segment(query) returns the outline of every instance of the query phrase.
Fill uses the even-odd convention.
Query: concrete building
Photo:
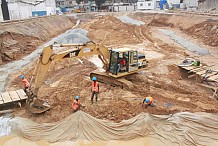
[[[53,0],[33,0],[8,0],[8,8],[9,12],[10,20],[19,19],[27,19],[33,17],[39,16],[52,15],[56,14],[56,8],[55,1]]]
[[[149,10],[156,9],[156,2],[157,4],[156,0],[138,0],[137,5],[137,9],[140,10]]]
[[[170,9],[174,7],[175,8],[180,8],[180,0],[167,0],[168,5]]]
[[[56,1],[56,6],[61,8],[72,7],[77,4],[76,1],[77,0],[56,0],[55,3]]]
[[[56,5],[55,0],[46,0],[45,2],[47,15],[52,15],[56,14]]]
[[[116,12],[121,11],[132,11],[136,10],[136,5],[135,5],[131,3],[132,4],[128,3],[115,3],[113,6],[113,11],[118,11]]]
[[[112,0],[113,3],[137,3],[138,0]]]
[[[30,5],[25,3],[19,2],[9,2],[8,4],[9,12],[10,20],[19,19],[26,19],[31,17],[32,15],[32,11],[30,6],[28,6]]]
[[[198,0],[199,4],[199,10],[207,10],[212,11],[210,10],[217,11],[218,11],[218,0]]]
[[[43,16],[47,14],[46,12],[46,8],[45,1],[36,1],[38,2],[32,1],[23,1],[25,0],[19,1],[12,1],[12,0],[8,2],[8,6],[10,18],[11,20],[16,19],[25,19],[30,18],[36,16]]]
[[[186,10],[197,10],[198,8],[198,0],[183,0],[183,4],[184,3],[186,8],[188,9]]]

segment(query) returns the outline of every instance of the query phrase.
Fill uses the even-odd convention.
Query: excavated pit
[[[25,107],[18,108],[14,113],[15,116],[19,116],[27,118],[37,122],[56,122],[66,117],[71,114],[71,104],[75,96],[79,94],[83,107],[83,111],[97,118],[111,120],[117,122],[131,118],[143,112],[155,114],[168,114],[186,111],[192,112],[196,112],[200,111],[214,113],[218,112],[218,100],[210,98],[212,92],[202,87],[197,86],[194,80],[190,79],[183,79],[180,71],[176,64],[180,63],[184,58],[194,56],[200,58],[204,63],[213,64],[218,60],[217,56],[218,50],[215,48],[218,46],[217,41],[218,35],[213,31],[217,31],[217,19],[209,16],[201,16],[178,14],[150,14],[136,12],[126,15],[133,19],[125,18],[128,22],[134,19],[142,22],[141,25],[136,25],[122,22],[119,18],[124,13],[112,13],[103,15],[93,14],[82,14],[77,17],[82,19],[79,27],[88,31],[88,38],[93,41],[109,47],[130,47],[136,49],[145,54],[149,62],[149,67],[144,71],[126,78],[127,80],[132,82],[134,88],[128,90],[114,87],[104,84],[100,84],[99,102],[91,105],[90,99],[91,93],[91,83],[89,74],[97,68],[94,64],[87,60],[90,58],[81,58],[82,64],[78,59],[74,58],[53,63],[43,85],[41,86],[38,97],[48,101],[52,105],[52,109],[40,115],[33,115],[27,111]],[[215,57],[210,58],[210,54],[205,56],[198,55],[190,52],[172,40],[166,35],[157,30],[159,29],[173,30],[184,37],[188,37],[189,41],[193,42],[209,50]],[[18,76],[21,71],[29,78],[31,75],[31,70],[33,70],[34,64],[24,67],[19,73],[9,75],[11,80],[7,84],[7,90],[11,90],[19,88],[18,83],[20,82]],[[142,108],[142,100],[149,95],[153,97],[157,106],[153,108],[149,107],[146,109]],[[208,20],[209,18],[214,20]],[[198,31],[203,33],[197,33]]]

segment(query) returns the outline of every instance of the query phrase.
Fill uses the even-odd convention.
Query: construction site
[[[60,15],[51,16],[12,22],[2,23],[0,29],[0,69],[1,112],[1,120],[0,129],[9,126],[11,130],[6,129],[6,134],[1,134],[0,144],[5,146],[14,145],[90,145],[129,145],[146,146],[179,145],[214,146],[218,145],[217,135],[218,131],[218,48],[218,15],[201,15],[193,13],[186,13],[176,12],[172,13],[148,12],[135,12],[100,12]],[[37,90],[37,98],[49,104],[49,108],[40,113],[32,113],[25,101],[19,102],[14,102],[10,92],[22,89],[20,75],[24,75]],[[129,59],[137,60],[137,68],[132,64],[128,64],[129,71],[118,73],[112,67],[113,51],[119,54],[126,53],[125,49],[129,52]],[[101,73],[102,76],[96,76],[100,86],[97,103],[92,104],[91,97],[92,77],[94,72]],[[187,57],[200,61],[201,65],[197,67],[183,67],[179,66]],[[72,103],[76,96],[80,97],[82,108],[78,112],[72,113]],[[144,108],[142,104],[147,95],[153,97],[155,107]],[[7,91],[11,97],[11,104],[6,104],[3,97]],[[52,44],[52,54],[46,56],[45,48]],[[143,54],[145,58],[140,63],[140,58],[134,59],[134,53]],[[44,66],[43,57],[47,58],[46,64],[50,63],[43,72],[43,67],[37,67],[40,63]],[[96,47],[102,52],[84,55],[80,52],[95,51]],[[109,69],[104,66],[109,67],[110,77],[104,78],[103,73]],[[111,53],[109,57],[101,49]],[[43,58],[39,62],[40,55]],[[127,48],[135,51],[128,51]]]

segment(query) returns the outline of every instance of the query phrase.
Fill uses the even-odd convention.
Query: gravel
[[[193,52],[199,55],[207,55],[209,54],[208,50],[199,46],[198,45],[193,43],[186,39],[180,36],[179,36],[174,32],[170,30],[163,29],[159,29],[159,31],[169,36],[170,36],[170,38],[187,49],[188,50]]]
[[[118,16],[117,18],[121,20],[123,23],[127,23],[128,24],[140,26],[140,25],[144,25],[145,23],[141,21],[131,18],[127,16]]]

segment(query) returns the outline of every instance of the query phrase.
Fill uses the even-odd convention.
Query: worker
[[[126,70],[126,66],[127,62],[125,56],[120,60],[120,66],[123,70],[124,69],[125,72]]]
[[[99,90],[99,82],[98,84],[97,79],[98,78],[94,77],[92,79],[92,88],[91,92],[92,90],[91,101],[93,105],[93,100],[95,94],[96,97],[96,104],[97,102]]]
[[[75,112],[79,110],[80,108],[80,103],[79,96],[76,96],[74,102],[73,100],[72,106],[73,112]]]
[[[24,87],[24,91],[26,92],[28,88],[29,89],[30,88],[30,84],[28,80],[23,76],[25,75],[21,75],[20,78],[21,78],[21,82]]]
[[[123,53],[123,58],[119,58],[118,61],[118,63],[117,72],[121,72],[121,68],[123,71],[126,71],[126,67],[127,61],[125,56],[124,55]]]
[[[148,106],[154,107],[153,98],[150,96],[146,97],[143,101],[142,106],[146,105],[145,106],[146,109]]]

